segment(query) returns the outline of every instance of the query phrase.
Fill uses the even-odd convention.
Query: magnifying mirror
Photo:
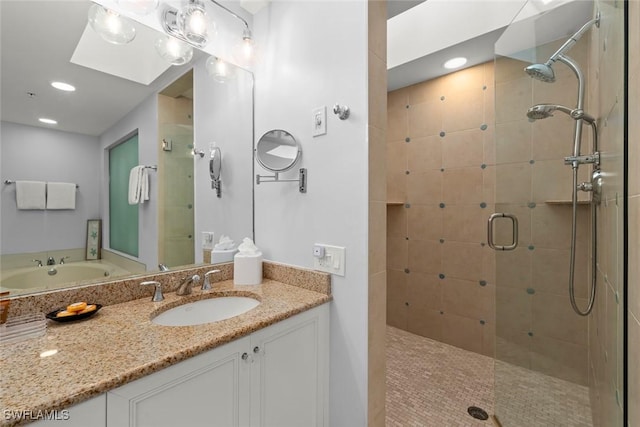
[[[221,199],[221,185],[220,176],[222,164],[222,158],[221,149],[218,147],[213,147],[211,150],[211,157],[209,163],[209,170],[210,176],[212,183],[212,189],[216,190],[216,196]]]
[[[272,130],[265,133],[258,141],[255,152],[256,159],[259,164],[267,170],[277,173],[287,171],[294,167],[301,155],[301,150],[300,145],[292,135],[284,130]]]

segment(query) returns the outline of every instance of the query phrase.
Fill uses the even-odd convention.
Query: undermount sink
[[[240,296],[227,296],[221,297],[206,299],[180,305],[164,312],[154,317],[151,321],[155,324],[166,326],[191,326],[215,322],[231,318],[242,314],[256,307],[261,302],[253,298]]]

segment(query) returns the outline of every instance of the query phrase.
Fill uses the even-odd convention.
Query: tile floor
[[[389,326],[387,330],[387,373],[386,426],[391,427],[413,426],[418,427],[474,427],[493,426],[491,419],[484,421],[474,419],[467,412],[468,406],[476,406],[483,409],[490,415],[494,413],[494,363],[498,377],[496,391],[498,405],[497,412],[503,427],[591,427],[591,412],[589,407],[588,388],[501,362],[493,363],[494,359],[429,339]]]

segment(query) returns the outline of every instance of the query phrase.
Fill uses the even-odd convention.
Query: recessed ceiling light
[[[444,68],[451,69],[458,68],[466,64],[467,62],[467,58],[461,57],[457,57],[449,60],[444,63]]]
[[[73,86],[69,84],[62,82],[55,81],[50,84],[55,88],[63,91],[67,91],[71,92],[76,90],[77,89]]]
[[[46,118],[39,118],[38,120],[43,123],[47,124],[51,124],[54,125],[58,123],[57,121],[52,119]]]

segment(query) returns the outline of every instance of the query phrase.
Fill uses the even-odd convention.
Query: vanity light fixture
[[[39,118],[38,120],[43,123],[52,125],[56,125],[58,122],[55,120],[48,118]]]
[[[218,82],[223,83],[227,82],[235,77],[232,66],[231,68],[228,63],[222,59],[214,56],[210,56],[206,62],[205,67],[208,73],[212,78]]]
[[[135,38],[136,30],[133,21],[120,15],[114,11],[97,4],[93,4],[90,8],[88,14],[88,20],[91,27],[106,41],[110,43],[120,45],[129,43]]]
[[[451,69],[453,69],[461,67],[467,63],[467,58],[463,57],[458,57],[450,59],[443,64],[444,68]]]
[[[193,49],[190,45],[172,36],[162,36],[155,41],[155,48],[161,57],[173,65],[183,65],[189,62],[193,56]]]
[[[118,5],[123,9],[141,16],[147,15],[157,8],[160,0],[117,0]]]
[[[204,5],[200,0],[188,0],[186,6],[182,11],[167,5],[161,15],[161,24],[166,33],[176,38],[199,48],[203,48],[208,42],[208,31],[209,23]]]
[[[73,86],[67,83],[56,81],[52,82],[51,81],[51,86],[59,90],[68,92],[72,92],[76,90],[77,89]]]
[[[242,67],[251,67],[255,61],[256,52],[255,51],[255,43],[252,37],[252,34],[250,30],[247,26],[243,32],[242,40],[234,47],[233,56],[236,64]]]

